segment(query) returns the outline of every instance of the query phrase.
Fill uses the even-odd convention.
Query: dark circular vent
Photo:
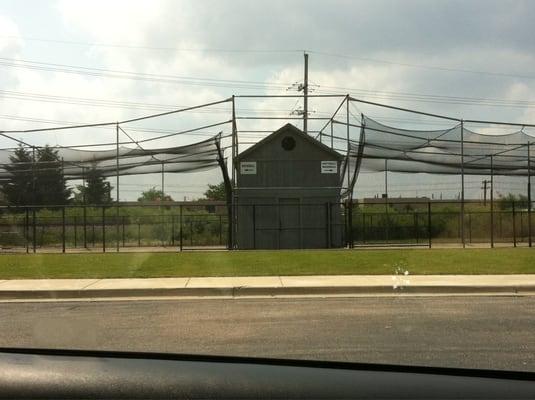
[[[289,136],[286,137],[285,136],[281,143],[282,148],[287,151],[290,151],[294,149],[296,145],[295,139],[293,137]]]

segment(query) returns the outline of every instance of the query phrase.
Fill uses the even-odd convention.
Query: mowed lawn
[[[513,274],[535,273],[535,249],[521,248],[509,248],[507,249],[444,249],[336,250],[262,251],[154,253],[58,254],[35,254],[0,255],[0,279],[31,278],[121,278],[213,276],[303,275],[362,274],[400,274],[406,271],[410,274]]]

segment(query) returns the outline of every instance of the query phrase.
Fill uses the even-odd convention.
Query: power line
[[[511,78],[535,79],[534,75],[517,74],[502,72],[467,69],[442,66],[427,65],[414,63],[398,62],[389,60],[358,56],[346,54],[340,54],[316,50],[304,49],[235,49],[213,48],[183,48],[142,45],[135,45],[115,43],[89,42],[75,41],[7,35],[2,36],[8,38],[47,43],[52,43],[91,47],[128,48],[135,49],[165,51],[184,52],[203,52],[226,53],[275,54],[301,54],[304,52],[323,56],[364,61],[368,62],[400,66],[413,68],[433,70],[447,72],[463,73],[496,76]]]
[[[268,89],[272,89],[285,90],[288,84],[271,83],[256,81],[234,80],[229,80],[172,75],[141,73],[131,71],[117,70],[62,64],[41,62],[26,60],[4,58],[0,57],[0,66],[52,72],[56,72],[89,76],[136,80],[161,83],[169,83],[186,85],[216,87],[247,89],[249,90]]]
[[[0,58],[0,65],[10,67],[34,69],[46,71],[79,74],[92,76],[116,78],[168,83],[174,83],[197,86],[210,86],[245,89],[249,90],[267,89],[282,90],[288,87],[288,83],[280,83],[239,80],[227,80],[208,78],[142,73],[130,71],[117,70],[60,64],[23,60],[17,60],[5,58]],[[432,103],[466,105],[499,106],[505,106],[523,108],[535,108],[535,102],[524,100],[508,100],[492,98],[476,97],[451,96],[402,92],[377,91],[336,86],[321,85],[320,93],[345,93],[349,92],[377,99],[394,99],[402,101],[408,101]],[[12,93],[5,92],[7,96],[19,96],[22,94]],[[327,91],[323,89],[332,89]]]
[[[75,105],[93,106],[109,108],[115,108],[141,110],[163,111],[172,110],[178,108],[184,108],[187,106],[179,105],[163,104],[126,101],[112,100],[82,97],[63,96],[40,93],[3,90],[0,90],[0,95],[4,98],[25,101],[29,101]],[[280,113],[289,112],[289,109],[269,109],[241,108],[236,108],[236,112],[265,113]],[[206,114],[230,113],[230,108],[214,107],[210,107],[190,112]]]
[[[387,99],[402,101],[425,103],[450,104],[455,105],[489,106],[496,107],[531,108],[535,108],[535,102],[523,100],[507,100],[487,98],[475,98],[455,96],[446,96],[426,94],[415,94],[399,92],[372,91],[354,88],[335,87],[331,85],[331,88],[337,88],[341,90],[322,90],[321,87],[329,88],[326,86],[321,86],[317,93],[334,94],[351,94],[366,98],[386,100]]]
[[[113,43],[72,41],[53,39],[48,39],[9,35],[2,35],[2,37],[8,38],[47,43],[53,43],[79,46],[96,47],[125,48],[147,50],[167,51],[186,52],[206,52],[229,53],[249,53],[256,54],[265,53],[269,54],[276,53],[302,53],[304,50],[286,49],[234,49],[212,48],[187,48],[167,47],[157,46],[137,45],[133,45]]]
[[[395,65],[406,67],[423,69],[436,70],[446,72],[466,73],[470,74],[483,75],[497,76],[511,78],[531,79],[535,79],[535,75],[525,75],[490,71],[474,70],[449,67],[435,66],[411,63],[399,62],[357,56],[317,51],[308,50],[306,51],[313,54],[346,59],[352,59],[376,63]]]

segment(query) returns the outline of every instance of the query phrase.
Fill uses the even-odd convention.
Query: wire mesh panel
[[[62,206],[42,208],[0,208],[0,247],[3,252],[14,251],[23,252],[98,251],[134,250],[136,248],[167,248],[171,249],[216,248],[225,248],[228,244],[228,223],[227,206],[221,205],[188,204],[190,205],[145,206],[141,205],[135,206],[129,205],[92,207],[72,206]]]
[[[29,242],[28,217],[24,209],[18,210],[15,212],[11,212],[6,209],[0,209],[0,246],[3,251],[23,251]]]
[[[107,251],[148,247],[188,249],[228,246],[232,248],[297,248],[366,245],[531,245],[534,227],[532,191],[534,126],[527,124],[464,120],[355,99],[349,95],[327,95],[309,96],[318,109],[317,115],[309,118],[305,144],[313,137],[337,159],[338,174],[331,202],[315,196],[318,204],[307,204],[295,190],[306,179],[317,180],[314,176],[319,159],[312,157],[297,165],[299,159],[271,160],[271,169],[278,173],[264,174],[265,191],[273,191],[274,186],[287,185],[285,194],[247,204],[233,204],[241,187],[227,175],[236,175],[235,157],[239,158],[256,139],[265,138],[286,122],[299,124],[303,118],[276,112],[267,115],[254,108],[254,98],[263,103],[292,104],[301,96],[254,96],[234,96],[214,102],[116,122],[3,131],[2,139],[18,143],[21,159],[12,158],[18,149],[12,147],[0,149],[0,178],[7,206],[0,213],[0,245],[3,251]],[[121,176],[161,173],[162,201],[165,197],[164,184],[165,173],[200,171],[220,167],[226,184],[227,202],[234,215],[225,210],[210,211],[198,204],[145,207],[125,204],[120,192]],[[62,181],[86,181],[88,170],[98,170],[103,178],[114,178],[115,200],[108,181],[107,202],[89,202],[85,199],[74,199],[81,207],[68,201],[54,202],[47,196],[36,202],[46,192],[53,192],[49,172],[60,174]],[[379,176],[385,180],[377,198],[385,201],[371,204],[361,195],[359,204],[354,204],[355,194],[367,190],[359,179],[367,174]],[[371,115],[356,108],[356,104],[429,119],[421,129],[415,129],[422,121]],[[55,134],[54,160],[38,158],[46,152],[47,134]],[[175,119],[189,112],[206,113],[203,124],[193,118]],[[75,136],[95,138],[94,143],[75,143]],[[289,187],[285,182],[294,168],[296,184]],[[235,97],[248,104],[247,111],[235,106]],[[407,191],[414,191],[414,199],[423,201],[407,201]],[[190,134],[205,136],[201,139],[182,139]],[[334,113],[319,110],[323,101]],[[219,115],[209,112],[212,106],[218,109]],[[20,188],[18,197],[13,195],[15,187]],[[142,138],[134,138],[137,132],[144,133]],[[182,130],[174,129],[178,120]],[[232,156],[224,153],[231,148]]]
[[[529,214],[526,203],[494,203],[492,211],[490,204],[477,201],[466,202],[463,220],[460,201],[422,201],[410,203],[393,199],[380,204],[346,203],[302,203],[290,201],[273,204],[236,205],[238,235],[236,249],[331,248],[362,246],[398,246],[402,245],[433,246],[461,246],[463,225],[466,246],[527,246],[530,239]],[[221,249],[229,247],[229,217],[224,203],[216,205],[192,204],[157,206],[132,205],[89,207],[74,206],[39,208],[0,208],[0,247],[2,252],[43,252],[126,251],[167,249],[173,251],[196,249]],[[531,214],[532,230],[535,223],[535,217]]]
[[[382,201],[383,204],[359,204],[353,206],[352,230],[355,244],[362,246],[369,245],[380,245],[384,246],[393,245],[423,245],[427,246],[429,237],[428,230],[428,203],[420,202],[416,204],[392,201]]]

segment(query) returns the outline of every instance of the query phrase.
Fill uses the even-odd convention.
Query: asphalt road
[[[139,301],[36,303],[0,303],[0,346],[102,349],[296,358],[461,367],[526,370],[535,371],[535,297],[395,297],[391,298],[334,298]]]

